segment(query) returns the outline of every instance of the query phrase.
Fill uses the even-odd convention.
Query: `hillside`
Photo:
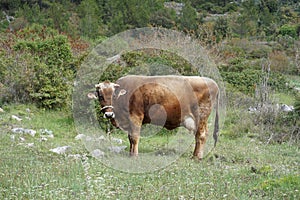
[[[143,0],[0,0],[0,33],[0,199],[213,199],[299,199],[300,175],[300,30],[300,2],[296,0],[183,0],[179,1]],[[213,150],[212,136],[208,139],[204,159],[200,162],[191,159],[194,136],[181,128],[171,131],[146,125],[140,143],[140,157],[135,160],[128,157],[129,144],[127,135],[121,130],[112,129],[112,135],[105,134],[111,127],[102,116],[98,102],[87,100],[86,94],[94,90],[94,83],[107,80],[114,81],[127,74],[159,75],[165,74],[202,75],[215,79],[221,89],[220,110],[220,132],[218,146]],[[150,152],[158,152],[152,156],[163,163],[176,154],[181,155],[164,166],[155,166],[146,162],[147,172],[141,173],[140,168],[123,169],[122,158],[136,166]],[[177,152],[183,143],[182,134],[192,140],[183,152]],[[146,34],[157,29],[156,38],[146,37],[135,28],[144,28]],[[132,49],[120,36],[126,37],[134,44]],[[123,147],[117,152],[111,152],[112,147]],[[111,145],[105,152],[99,149],[108,147],[101,142]],[[209,130],[211,134],[213,124],[209,118]],[[66,150],[58,154],[57,148]],[[113,165],[110,158],[116,158]],[[175,34],[168,38],[170,32]]]

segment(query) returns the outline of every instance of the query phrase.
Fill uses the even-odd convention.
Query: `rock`
[[[40,129],[40,133],[42,134],[46,134],[49,135],[53,134],[53,131],[46,129]]]
[[[15,135],[10,135],[10,137],[11,141],[15,141]]]
[[[60,146],[62,147],[53,148],[55,149],[50,149],[50,151],[58,154],[64,154],[71,150],[71,146]]]
[[[98,138],[99,142],[101,140],[106,140],[106,137],[103,135],[102,135],[99,137]]]
[[[34,143],[29,143],[25,145],[25,147],[29,147],[29,148],[34,146]]]
[[[294,107],[293,106],[289,106],[285,104],[281,105],[280,109],[282,110],[280,111],[286,112],[290,112],[294,110]]]
[[[78,134],[75,138],[75,140],[81,140],[86,138],[87,137],[83,134]]]
[[[105,153],[99,149],[96,149],[91,152],[91,156],[96,158],[100,158],[104,157],[104,155]]]
[[[35,130],[31,129],[17,128],[13,128],[12,131],[14,133],[28,134],[32,136],[33,138],[35,136],[36,132]]]
[[[114,153],[119,153],[123,151],[123,150],[127,148],[127,146],[112,146],[107,148],[109,149],[109,150]]]
[[[30,148],[34,147],[34,143],[26,143],[20,142],[22,143],[18,143],[17,145],[23,146],[29,148]]]
[[[43,135],[43,137],[54,138],[53,131],[46,129],[41,129],[39,130],[41,135]]]
[[[84,140],[86,142],[91,142],[95,141],[95,138],[93,137],[87,136],[81,139]]]
[[[79,154],[71,154],[67,156],[69,157],[67,158],[72,158],[76,160],[82,159],[80,158],[83,157]]]
[[[122,139],[116,138],[112,138],[112,141],[117,143],[118,144],[122,144],[123,140],[122,142]]]
[[[47,141],[48,140],[47,137],[42,137],[38,140],[41,142]]]
[[[119,54],[116,55],[106,59],[107,62],[111,64],[111,63],[118,62],[120,61],[121,57]]]
[[[248,109],[249,112],[252,113],[256,112],[257,110],[257,108],[250,106]]]
[[[18,121],[22,121],[23,120],[19,117],[15,115],[12,115],[11,118]]]

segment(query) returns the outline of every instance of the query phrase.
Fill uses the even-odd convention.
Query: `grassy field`
[[[105,166],[98,160],[92,157],[81,142],[74,139],[77,134],[72,121],[72,114],[64,111],[44,111],[29,105],[11,105],[2,107],[5,112],[0,113],[0,137],[1,141],[0,150],[0,199],[300,199],[300,153],[299,146],[286,144],[280,144],[269,145],[245,135],[234,139],[222,135],[215,151],[200,162],[191,159],[193,146],[176,161],[164,169],[149,173],[136,174],[121,172]],[[37,130],[34,137],[28,134],[20,134],[14,133],[10,130],[17,127]],[[59,155],[49,151],[53,148],[66,145],[71,146],[71,150],[65,154]],[[41,130],[52,130],[54,138],[50,137]],[[15,120],[12,115],[20,117],[22,121]],[[161,140],[162,136],[153,136],[157,141]],[[128,145],[129,141],[125,140],[124,145]]]

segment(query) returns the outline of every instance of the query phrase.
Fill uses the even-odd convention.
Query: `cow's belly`
[[[143,124],[150,123],[155,125],[162,126],[170,130],[174,129],[180,126],[182,121],[181,111],[180,106],[176,105],[165,105],[155,104],[151,106],[150,105],[148,111],[146,112],[144,117]]]

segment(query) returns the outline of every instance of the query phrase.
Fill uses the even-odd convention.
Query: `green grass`
[[[295,75],[291,76],[293,75],[289,75],[288,77],[290,81],[289,80],[290,84],[291,85],[295,87],[298,87],[299,89],[300,85],[300,77]]]
[[[277,93],[273,95],[273,99],[281,105],[281,104],[294,105],[295,101],[295,95],[293,94],[288,94],[281,92],[282,93],[278,92]]]
[[[73,139],[77,134],[74,127],[70,113],[62,111],[43,111],[29,105],[30,113],[25,111],[28,106],[21,105],[5,106],[5,113],[0,113],[1,138],[0,153],[0,199],[300,199],[300,151],[297,145],[282,144],[266,145],[258,140],[244,136],[233,138],[222,135],[215,151],[200,162],[191,159],[193,145],[177,160],[169,166],[155,172],[136,174],[121,172],[105,166],[100,161],[89,156],[89,152],[84,147],[82,143]],[[14,134],[9,130],[13,127],[31,128],[37,130],[46,128],[53,131],[54,138],[50,138],[46,141],[40,141],[39,133],[34,137],[26,135],[20,135]],[[167,141],[167,136],[159,134],[141,140],[141,151],[146,152],[158,147],[160,142]],[[69,145],[73,147],[67,155],[57,155],[48,150],[61,145]],[[20,123],[10,118],[13,114],[24,118]],[[79,154],[83,156],[79,159],[68,156],[70,154]],[[117,137],[124,137],[124,145],[129,145],[125,135],[121,136],[118,132]],[[35,143],[31,148],[25,145],[29,143]],[[23,137],[26,141],[21,141],[18,137]],[[25,119],[28,115],[32,120]],[[11,135],[15,135],[14,140]]]

